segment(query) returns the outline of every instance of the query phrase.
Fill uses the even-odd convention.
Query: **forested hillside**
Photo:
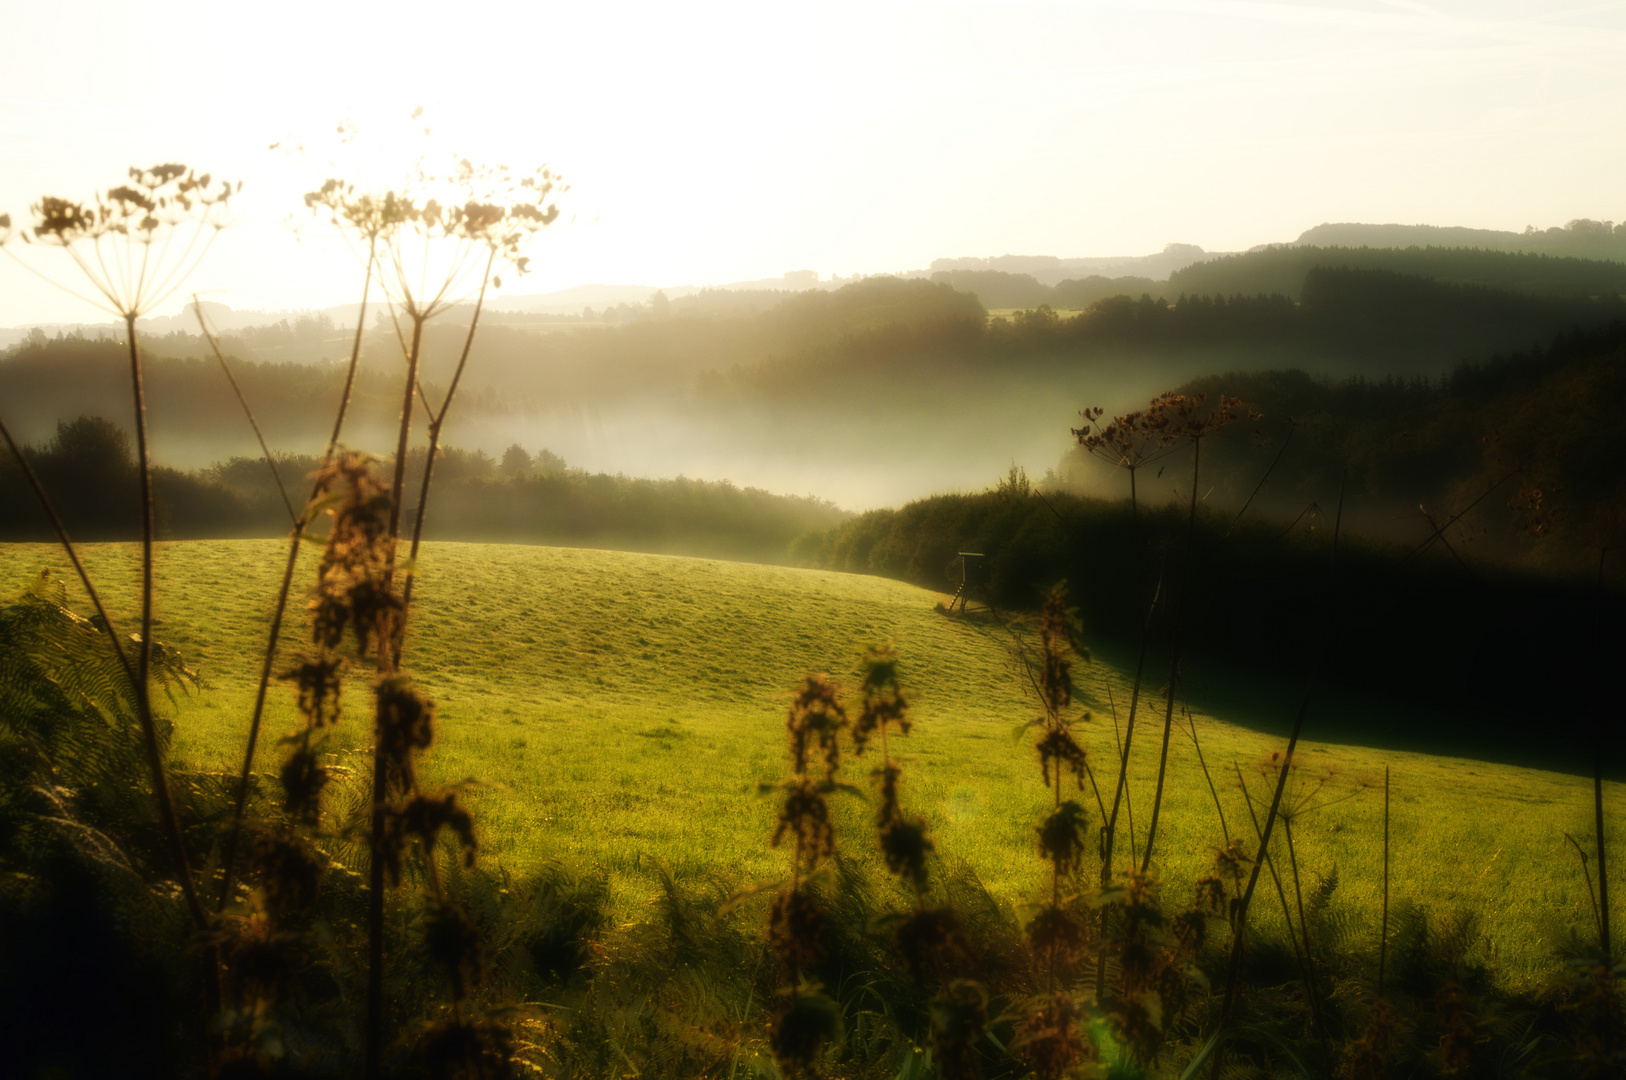
[[[1542,296],[1618,296],[1626,291],[1626,263],[1535,253],[1508,252],[1448,247],[1410,247],[1406,248],[1275,246],[1264,250],[1216,258],[1172,273],[1165,291],[1170,295],[1239,295],[1276,294],[1299,299],[1311,270],[1332,269],[1381,271],[1458,285],[1477,285],[1500,290]]]
[[[1626,318],[1626,265],[1497,253],[1433,250],[1336,252],[1357,265],[1317,266],[1327,251],[1288,248],[1192,266],[1182,274],[1209,275],[1213,289],[1175,296],[1112,294],[1071,315],[1046,304],[989,319],[986,302],[947,281],[871,278],[831,292],[716,294],[645,308],[631,322],[539,334],[520,322],[482,322],[447,437],[454,445],[496,456],[513,443],[548,447],[594,472],[695,476],[769,490],[807,492],[859,509],[986,482],[1015,459],[1039,473],[1065,449],[1067,424],[1086,403],[1122,412],[1171,387],[1233,371],[1300,370],[1313,378],[1436,381],[1459,364],[1538,349],[1562,334],[1595,332]],[[201,338],[177,333],[145,342],[155,450],[161,463],[193,470],[257,451],[233,393]],[[0,397],[21,439],[40,444],[54,437],[56,424],[89,414],[125,424],[121,349],[116,341],[35,335],[0,356]],[[265,433],[278,452],[313,453],[322,445],[343,373],[338,363],[288,363],[256,358],[292,349],[343,356],[349,345],[318,319],[230,335],[223,343]],[[400,360],[392,331],[376,325],[364,339],[349,436],[356,445],[385,454],[400,401],[390,384]],[[438,397],[457,359],[464,330],[454,317],[428,328],[422,384]],[[1029,280],[983,270],[951,272],[950,278],[985,290],[1045,288]]]
[[[783,496],[727,483],[682,478],[658,480],[586,474],[545,449],[533,455],[516,444],[498,461],[482,453],[445,448],[436,460],[436,498],[426,518],[426,535],[433,539],[477,539],[559,544],[773,562],[785,561],[792,539],[808,531],[830,528],[848,516],[832,504],[814,498]],[[23,451],[51,495],[72,536],[82,540],[133,540],[141,536],[135,466],[128,434],[104,418],[84,417],[59,425],[54,439]],[[273,537],[287,534],[291,517],[265,460],[238,457],[197,472],[158,467],[153,479],[160,534],[167,539]],[[0,446],[0,541],[47,541],[55,537],[16,461]],[[278,457],[278,472],[294,506],[301,505],[319,460],[305,454]],[[417,448],[408,457],[407,490],[419,489],[426,452]],[[386,475],[392,467],[387,459],[377,466]]]
[[[1236,396],[1263,416],[1241,435],[1213,440],[1205,449],[1203,496],[1219,506],[1239,506],[1258,490],[1255,505],[1291,518],[1316,500],[1323,509],[1342,487],[1349,518],[1365,531],[1404,543],[1425,541],[1437,522],[1456,521],[1445,537],[1452,552],[1467,559],[1586,576],[1595,574],[1600,551],[1616,551],[1626,542],[1626,447],[1617,436],[1626,402],[1626,324],[1616,323],[1596,331],[1561,335],[1546,347],[1459,366],[1444,379],[1319,381],[1300,371],[1239,372],[1201,378],[1177,388],[1179,393]],[[1059,469],[1061,484],[1095,492],[1111,481],[1109,468],[1075,447]],[[1142,489],[1154,499],[1167,498],[1185,472],[1185,458],[1176,453],[1164,464],[1168,481]],[[1605,566],[1612,580],[1620,580],[1621,564]]]

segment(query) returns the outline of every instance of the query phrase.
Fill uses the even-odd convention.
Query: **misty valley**
[[[404,255],[365,264],[385,301],[270,316],[199,301],[156,319],[115,275],[102,283],[120,322],[7,330],[0,362],[0,923],[0,1014],[29,1020],[5,1045],[33,1076],[769,1077],[1622,1076],[1626,1036],[1608,891],[1626,848],[1607,816],[1626,793],[1614,751],[1626,540],[1626,227],[1584,220],[1527,233],[1350,224],[1228,255],[1180,244],[1139,260],[943,259],[926,271],[821,282],[811,271],[729,288],[498,293],[493,283],[556,212],[550,173],[486,202],[376,202],[333,181],[306,201],[364,251],[451,247],[456,288],[413,284]],[[125,243],[207,213],[210,178],[140,170],[106,198],[175,209],[108,234],[97,214],[64,204],[33,224],[32,243]],[[117,999],[98,1040],[76,1041],[92,982]]]

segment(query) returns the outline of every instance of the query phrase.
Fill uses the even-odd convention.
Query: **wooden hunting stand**
[[[970,552],[957,552],[961,571],[958,589],[947,606],[947,612],[952,613],[957,602],[960,606],[962,615],[972,589],[982,589],[984,602],[992,607],[987,598],[986,587],[988,576],[984,553]]]

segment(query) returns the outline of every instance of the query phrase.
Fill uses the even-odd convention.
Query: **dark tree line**
[[[1449,283],[1479,285],[1512,292],[1564,297],[1626,294],[1626,262],[1462,247],[1327,247],[1285,246],[1212,259],[1173,272],[1168,283],[1168,294],[1244,295],[1277,293],[1298,300],[1309,272],[1318,269],[1375,270]]]
[[[730,484],[688,479],[652,480],[575,471],[546,449],[533,455],[515,445],[500,462],[483,453],[449,449],[442,451],[434,471],[439,493],[427,516],[426,535],[432,539],[491,540],[590,546],[782,562],[792,540],[808,530],[829,528],[847,516],[835,506],[816,498],[783,496]],[[127,540],[140,534],[129,435],[104,418],[83,417],[59,425],[54,439],[24,451],[54,499],[71,536],[84,540]],[[160,467],[153,476],[160,531],[167,538],[275,537],[287,533],[289,517],[263,460],[240,457],[194,473]],[[0,539],[46,541],[54,537],[16,463],[0,449]],[[284,482],[297,492],[320,462],[310,455],[289,455],[278,459]],[[408,491],[421,479],[425,452],[421,448],[408,455]]]

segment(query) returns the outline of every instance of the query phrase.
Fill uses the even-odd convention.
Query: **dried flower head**
[[[297,707],[313,729],[336,724],[341,714],[342,659],[329,655],[321,658],[304,660],[298,666],[283,674],[282,678],[293,681],[297,691]]]
[[[393,305],[415,322],[431,319],[490,283],[501,286],[501,274],[511,269],[522,275],[530,269],[525,251],[534,236],[559,218],[558,200],[568,189],[546,165],[527,172],[501,165],[488,167],[454,155],[440,166],[428,167],[421,157],[408,180],[399,190],[371,190],[332,176],[304,197],[306,206],[318,220],[333,225],[344,238],[377,257],[380,282]]]
[[[25,242],[62,249],[89,282],[94,296],[81,297],[107,312],[130,320],[149,312],[169,298],[200,263],[219,230],[226,225],[229,200],[241,187],[179,164],[170,163],[128,170],[127,182],[110,187],[87,203],[47,196],[32,206],[33,228],[20,233]]]
[[[1081,411],[1082,426],[1071,430],[1078,445],[1089,453],[1118,467],[1134,470],[1154,460],[1171,444],[1160,441],[1157,434],[1149,429],[1145,412],[1130,412],[1102,424],[1103,409],[1096,407]]]
[[[926,834],[926,825],[923,819],[904,817],[900,815],[888,822],[880,831],[880,846],[889,872],[909,881],[917,891],[924,888],[927,880],[927,858],[935,847]]]
[[[1465,990],[1457,982],[1448,982],[1440,987],[1435,996],[1435,1009],[1440,1031],[1437,1047],[1441,1072],[1448,1076],[1463,1075],[1473,1068],[1476,1037],[1476,1021],[1468,1007]]]
[[[1048,729],[1037,743],[1035,748],[1041,764],[1041,771],[1047,787],[1051,784],[1052,763],[1055,765],[1055,783],[1060,786],[1064,769],[1073,776],[1077,788],[1081,791],[1086,777],[1088,760],[1085,750],[1076,741],[1066,726],[1055,726]]]
[[[1385,999],[1379,998],[1373,1002],[1368,1011],[1366,1026],[1359,1041],[1355,1043],[1345,1064],[1344,1075],[1350,1080],[1382,1080],[1387,1074],[1389,1060],[1399,1045],[1400,1012]]]
[[[1579,964],[1577,974],[1562,1005],[1565,1010],[1573,1013],[1578,1021],[1574,1049],[1583,1080],[1602,1080],[1626,1075],[1626,1016],[1623,1012],[1620,993],[1621,967],[1593,959]]]
[[[787,732],[793,771],[800,775],[808,773],[811,755],[815,750],[822,754],[827,777],[833,775],[839,765],[840,753],[839,734],[849,723],[836,686],[826,675],[807,675],[793,698],[787,718]]]
[[[1028,926],[1028,937],[1034,951],[1056,965],[1066,964],[1083,953],[1088,943],[1088,935],[1082,921],[1068,908],[1059,904],[1051,903],[1043,906]]]
[[[894,936],[912,976],[916,981],[924,981],[929,975],[940,979],[948,961],[965,957],[969,947],[957,914],[950,908],[917,908],[896,925]]]
[[[382,852],[392,883],[399,883],[404,854],[410,840],[417,839],[426,851],[433,851],[442,828],[451,831],[458,840],[464,866],[473,867],[478,849],[472,815],[460,804],[457,790],[447,790],[435,795],[414,794],[405,803],[386,812]]]
[[[813,1066],[823,1045],[840,1041],[842,1034],[841,1012],[837,1004],[812,987],[800,987],[793,990],[774,1020],[770,1036],[770,1049],[782,1073],[791,1078],[802,1076]]]
[[[523,1074],[513,1030],[506,1025],[488,1020],[454,1016],[430,1025],[423,1034],[418,1047],[419,1055],[428,1075],[436,1080],[515,1080]]]
[[[425,941],[430,957],[446,969],[452,979],[455,1000],[463,998],[467,987],[478,986],[483,979],[484,971],[479,930],[464,912],[455,906],[448,904],[436,908],[429,916],[425,925]]]
[[[1079,623],[1076,609],[1069,606],[1065,584],[1058,584],[1047,592],[1038,619],[1042,664],[1039,680],[1049,718],[1059,718],[1071,704],[1073,695],[1072,666],[1074,657],[1084,656],[1078,645]]]
[[[412,761],[415,754],[427,749],[434,740],[435,704],[417,691],[405,676],[397,676],[381,681],[375,689],[378,736],[383,756],[390,773],[390,782],[404,788],[410,787],[410,779],[414,773]]]
[[[1348,772],[1336,764],[1327,764],[1308,770],[1296,759],[1290,760],[1282,751],[1273,750],[1256,761],[1256,770],[1271,784],[1277,783],[1282,769],[1289,769],[1277,815],[1285,821],[1291,822],[1305,815],[1354,798],[1373,785],[1373,781],[1361,774]]]
[[[776,848],[787,834],[794,838],[802,868],[809,872],[834,853],[835,845],[834,832],[828,804],[822,791],[811,781],[804,778],[788,787],[770,844]]]
[[[1199,878],[1194,884],[1193,910],[1215,915],[1220,915],[1226,913],[1228,902],[1227,893],[1223,879],[1217,875],[1210,874]]]
[[[370,456],[348,451],[337,456],[317,474],[316,490],[327,502],[326,512],[331,518],[328,538],[319,567],[317,589],[310,605],[313,616],[313,638],[322,649],[338,649],[348,629],[353,632],[359,654],[365,656],[375,642],[388,640],[401,605],[390,584],[395,544],[389,525],[391,501],[389,487],[372,475]]]
[[[1089,1058],[1091,1049],[1080,1029],[1081,1011],[1076,1001],[1069,995],[1057,993],[1032,1000],[1024,1011],[1011,1048],[1040,1080],[1054,1080],[1068,1074]]]
[[[855,753],[862,754],[872,736],[884,732],[889,723],[902,734],[908,734],[911,725],[908,715],[908,701],[901,689],[897,677],[898,657],[890,645],[870,647],[863,660],[864,675],[862,684],[863,708],[851,727]]]
[[[252,863],[268,908],[273,914],[283,915],[307,908],[316,898],[324,868],[317,856],[300,840],[262,832],[255,839],[252,852]]]
[[[284,809],[291,820],[312,827],[319,824],[321,813],[321,797],[330,779],[330,774],[321,762],[315,748],[302,739],[294,748],[281,768],[279,777],[284,793]]]
[[[1076,801],[1067,800],[1054,810],[1038,828],[1040,853],[1052,863],[1057,875],[1065,877],[1076,869],[1085,851],[1085,833],[1088,821],[1085,811]]]
[[[969,979],[955,979],[944,987],[930,1002],[931,1040],[933,1054],[938,1070],[945,1080],[972,1080],[981,1074],[976,1046],[985,1033],[988,1022],[988,992],[980,983]]]
[[[770,946],[783,962],[794,967],[822,962],[825,954],[822,937],[828,914],[817,901],[803,890],[780,890],[776,895],[770,909],[768,938]]]

